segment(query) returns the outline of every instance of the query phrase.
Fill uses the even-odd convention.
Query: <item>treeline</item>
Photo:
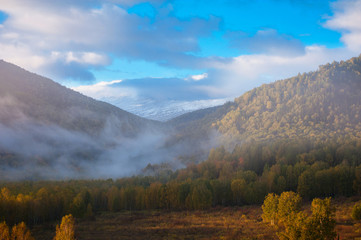
[[[56,220],[67,214],[72,214],[76,217],[93,217],[94,212],[109,211],[157,209],[174,210],[184,210],[205,209],[216,206],[237,206],[249,204],[261,204],[268,193],[274,193],[279,194],[285,191],[295,191],[305,199],[311,199],[318,197],[350,196],[361,194],[361,142],[354,140],[347,141],[343,140],[337,143],[318,143],[300,140],[291,142],[282,141],[270,143],[250,143],[237,146],[230,152],[221,147],[211,150],[207,161],[197,164],[190,165],[186,168],[174,172],[170,171],[160,171],[154,176],[140,176],[115,180],[85,180],[54,182],[8,182],[0,184],[1,188],[0,201],[0,221],[5,221],[11,225],[24,221],[30,225]]]

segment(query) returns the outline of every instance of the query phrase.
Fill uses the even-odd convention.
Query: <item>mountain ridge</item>
[[[67,129],[83,132],[92,135],[98,134],[105,125],[106,117],[111,117],[122,121],[121,127],[125,136],[133,136],[140,132],[139,126],[146,125],[157,125],[157,121],[149,120],[140,117],[125,111],[108,103],[95,100],[71,89],[65,87],[51,80],[25,70],[13,64],[0,60],[0,70],[2,73],[0,80],[1,87],[0,92],[0,97],[7,100],[8,104],[8,108],[15,107],[24,113],[24,115],[44,124],[51,124],[58,125]],[[2,120],[4,120],[4,114],[2,114]]]
[[[281,80],[252,89],[234,100],[218,108],[219,114],[206,121],[213,113],[190,122],[189,129],[196,129],[205,124],[218,131],[221,136],[221,144],[232,146],[249,141],[267,141],[279,139],[310,138],[321,140],[336,138],[341,136],[355,138],[361,138],[361,94],[361,55],[345,61],[322,64],[317,71],[301,74],[287,79]]]

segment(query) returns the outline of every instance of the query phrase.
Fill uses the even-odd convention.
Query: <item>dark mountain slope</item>
[[[0,60],[0,97],[1,101],[0,106],[1,113],[0,118],[1,123],[8,125],[25,118],[33,121],[39,124],[50,125],[55,125],[73,131],[77,131],[87,133],[91,135],[98,135],[103,129],[109,120],[116,124],[117,134],[128,137],[137,135],[146,127],[150,125],[157,125],[156,122],[144,119],[113,106],[109,104],[92,99],[60,85],[51,80],[29,72],[18,67],[12,64]]]
[[[225,109],[223,105],[219,106],[202,109],[181,115],[170,120],[166,122],[169,125],[174,127],[179,130],[182,130],[189,129],[187,128],[196,122],[201,121],[206,125],[211,122],[215,120],[217,120],[218,116],[222,113],[218,112],[223,109]]]
[[[170,152],[165,153],[163,146],[167,138],[161,123],[145,119],[129,113],[109,104],[92,99],[60,85],[51,80],[26,71],[12,64],[0,60],[0,179],[47,179],[117,177],[133,174],[143,168],[149,163],[157,163],[172,158]]]

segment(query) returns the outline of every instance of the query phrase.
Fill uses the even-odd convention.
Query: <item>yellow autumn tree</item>
[[[74,233],[74,224],[75,222],[73,216],[71,214],[64,216],[62,219],[60,226],[58,224],[56,227],[56,235],[53,240],[75,240]]]
[[[10,240],[10,236],[9,229],[5,221],[1,223],[0,224],[0,240]]]
[[[262,218],[264,222],[270,222],[273,226],[276,222],[277,224],[278,205],[279,200],[279,196],[272,193],[269,193],[266,197],[262,206],[263,214],[262,213]]]
[[[30,231],[27,228],[24,222],[22,222],[14,226],[13,227],[11,233],[11,240],[34,240],[34,239],[31,235]]]

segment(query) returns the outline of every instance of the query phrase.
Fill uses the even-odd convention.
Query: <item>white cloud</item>
[[[66,53],[58,52],[52,52],[51,55],[53,59],[61,59],[68,63],[74,62],[82,64],[93,65],[108,65],[111,61],[108,56],[92,52],[73,52],[69,51],[71,52],[64,52]]]
[[[297,56],[305,53],[305,47],[300,40],[299,40],[287,35],[278,33],[276,29],[264,29],[256,32],[256,34],[250,37],[246,36],[244,32],[231,32],[225,35],[230,41],[231,46],[238,49],[243,50],[257,54],[264,53],[271,55]]]
[[[208,73],[202,73],[204,74],[194,75],[193,75],[187,78],[186,80],[193,79],[191,80],[198,81],[208,78]]]
[[[102,81],[95,84],[93,85],[98,86],[106,86],[122,82],[124,80],[111,80],[113,81],[105,82],[107,81]]]
[[[350,50],[357,52],[361,52],[361,0],[343,0],[337,2],[333,5],[335,12],[333,17],[325,23],[325,27],[335,30],[339,31],[343,34],[341,39]]]
[[[205,62],[200,58],[187,53],[199,51],[198,38],[210,35],[213,30],[217,29],[220,20],[216,18],[204,19],[194,18],[183,21],[169,15],[158,14],[156,19],[152,21],[146,17],[141,17],[134,14],[129,14],[121,6],[128,6],[143,1],[113,0],[93,0],[87,1],[83,0],[75,1],[66,0],[62,1],[32,0],[1,0],[0,10],[5,12],[8,16],[0,29],[0,42],[5,50],[0,52],[0,57],[33,71],[53,77],[92,78],[92,73],[88,70],[94,67],[104,67],[110,64],[110,59],[116,57],[132,60],[136,59],[179,67],[197,68]],[[34,64],[25,61],[19,61],[18,57],[10,57],[15,54],[10,50],[19,46],[26,46],[27,51],[22,51],[24,60],[34,55],[48,60]],[[162,0],[153,0],[155,4],[162,2]],[[68,74],[64,74],[63,70],[67,70]],[[54,71],[58,68],[62,71]]]
[[[47,61],[46,57],[43,56],[39,54],[33,52],[31,48],[30,48],[24,44],[20,43],[8,44],[0,42],[0,59],[2,58],[3,59],[10,62],[15,63],[30,70],[34,71],[40,68],[41,66],[45,65]]]
[[[182,20],[160,12],[153,21],[131,14],[117,4],[128,6],[135,4],[128,0],[56,0],[52,1],[42,0],[1,0],[0,9],[9,15],[0,29],[0,57],[35,72],[58,78],[66,78],[93,79],[91,69],[104,67],[110,64],[113,57],[117,57],[130,60],[134,59],[183,68],[207,69],[207,73],[189,76],[189,82],[197,83],[188,89],[195,89],[194,95],[198,94],[200,89],[216,97],[237,96],[250,89],[261,84],[292,76],[298,73],[316,70],[319,65],[336,60],[343,60],[361,54],[361,0],[341,0],[334,4],[334,15],[329,18],[323,26],[341,32],[345,47],[333,49],[329,49],[323,46],[305,46],[298,40],[271,29],[258,31],[254,36],[246,38],[246,43],[256,54],[239,56],[234,58],[208,57],[197,57],[187,53],[199,51],[198,41],[199,37],[209,36],[213,30],[218,30],[220,20],[212,17],[208,20],[197,18]],[[96,93],[103,91],[111,97],[126,94],[118,90],[114,93],[108,84],[82,88]],[[229,36],[233,45],[240,48],[239,36]]]
[[[265,46],[260,47],[262,53],[246,55],[243,55],[233,58],[233,62],[213,64],[213,69],[209,73],[209,78],[215,82],[211,85],[205,86],[199,86],[213,96],[238,96],[246,91],[251,89],[264,83],[269,83],[281,79],[288,78],[303,72],[316,71],[319,65],[335,61],[345,60],[360,55],[361,51],[361,0],[341,0],[333,4],[334,15],[327,20],[324,26],[341,32],[341,40],[345,43],[345,47],[341,47],[332,49],[319,45],[305,46],[303,52],[298,51],[298,54],[284,54],[284,52],[277,50],[282,48],[282,43],[286,44],[284,50],[289,50],[300,45],[292,40],[287,46],[287,39],[281,36],[276,36],[274,31],[259,32],[254,36],[257,42],[253,43],[251,38],[249,44],[256,46],[258,48],[260,43],[270,37],[272,41]],[[274,45],[277,51],[272,51]]]
[[[214,79],[217,83],[212,86],[202,87],[212,94],[215,96],[238,96],[246,91],[251,89],[264,83],[268,83],[293,76],[299,73],[317,70],[318,66],[329,62],[347,59],[358,55],[354,52],[345,48],[335,49],[331,49],[321,46],[314,45],[306,47],[304,55],[296,56],[283,56],[263,54],[247,55],[242,55],[234,58],[232,63],[228,64],[219,64],[217,69],[216,69],[210,73],[210,78]]]
[[[122,88],[114,87],[114,84],[120,83],[123,81],[121,80],[115,80],[108,82],[102,81],[95,84],[89,85],[84,85],[76,87],[73,87],[72,89],[85,95],[93,97],[93,98],[102,100],[103,99],[111,99],[113,98],[120,99],[124,97],[129,97],[136,98],[138,94],[136,90],[132,88],[128,88],[124,87]]]

